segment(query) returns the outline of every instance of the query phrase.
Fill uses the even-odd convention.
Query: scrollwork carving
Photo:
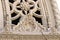
[[[38,9],[40,12],[39,8],[41,7],[37,6],[40,4],[38,4],[39,0],[36,1],[30,0],[25,1],[27,0],[19,0],[21,1],[17,0],[12,3],[10,1],[10,7],[12,8],[11,11],[11,15],[14,11],[17,15],[13,17],[12,16],[12,20],[16,20],[17,18],[21,17],[17,25],[13,26],[13,30],[15,30],[16,32],[16,30],[20,31],[24,31],[25,32],[26,31],[31,32],[37,30],[35,31],[39,30],[40,31],[41,30],[40,27],[44,29],[46,29],[40,24],[42,23],[38,23],[33,16],[37,17],[38,18],[42,18],[43,16],[43,15],[35,13]]]

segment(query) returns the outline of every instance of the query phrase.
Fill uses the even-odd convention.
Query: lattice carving
[[[45,0],[7,0],[7,1],[2,1],[3,4],[3,7],[4,7],[4,16],[5,18],[4,18],[5,19],[5,22],[4,23],[7,23],[5,24],[5,31],[7,31],[7,33],[14,33],[15,34],[15,33],[19,33],[19,34],[49,34],[52,33],[55,27],[55,24],[54,25],[52,25],[54,23],[54,19],[51,11],[50,8],[48,8],[48,6],[52,6],[49,3],[48,4],[46,2],[49,2]],[[4,3],[6,6],[4,6]],[[48,4],[49,4],[49,5]],[[50,10],[50,11],[49,10]],[[52,19],[52,20],[51,20]]]
[[[59,21],[59,14],[58,16],[59,12],[58,14],[57,9],[55,2],[56,4],[55,0],[1,0],[0,1],[1,4],[0,5],[1,9],[0,7],[1,12],[0,13],[1,15],[0,16],[2,16],[2,13],[4,18],[2,19],[1,19],[4,23],[3,28],[2,26],[2,28],[0,26],[0,39],[3,40],[21,40],[19,39],[24,40],[31,40],[29,39],[33,40],[37,40],[35,39],[39,40],[41,39],[42,40],[51,40],[49,39],[54,40],[56,40],[54,39],[59,40],[59,34],[56,36],[57,33],[60,33],[59,30],[60,29],[59,24],[60,24]],[[1,21],[0,23],[1,23],[0,25],[3,24]],[[50,1],[51,1],[52,4],[50,4]],[[55,14],[53,16],[53,12]],[[56,23],[55,25],[55,21],[56,19]],[[55,15],[55,18],[54,20],[54,16]],[[2,20],[4,19],[4,21]],[[56,24],[56,28],[55,26]]]
[[[2,5],[1,4],[0,8],[1,6],[0,11],[2,7],[2,11],[0,13],[3,13],[4,19],[4,23],[3,28],[0,28],[0,34],[1,32],[0,37],[0,39],[3,40],[21,40],[19,39],[24,40],[31,40],[29,39],[33,40],[37,40],[35,39],[40,40],[40,39],[43,40],[51,40],[49,39],[54,40],[56,40],[54,39],[59,40],[59,34],[56,36],[56,32],[57,33],[60,33],[59,30],[55,30],[59,28],[60,30],[59,23],[60,25],[59,20],[59,14],[58,16],[59,12],[58,14],[57,9],[55,2],[56,4],[55,0],[4,0],[0,0],[0,2]],[[54,17],[53,13],[58,15],[55,15],[55,20]],[[55,28],[56,23],[55,25],[55,21],[56,20],[57,25]],[[50,1],[51,1],[52,4],[50,4]],[[1,22],[0,26],[2,24]],[[3,21],[2,18],[1,20]],[[52,7],[50,6],[52,5]]]
[[[11,20],[13,21],[19,18],[20,17],[19,21],[16,25],[12,24],[13,30],[23,32],[27,31],[25,32],[29,31],[27,32],[32,32],[37,31],[37,32],[41,30],[40,27],[43,29],[45,28],[40,24],[42,23],[38,23],[38,21],[36,21],[36,19],[32,16],[34,16],[41,19],[43,16],[44,15],[38,14],[37,13],[36,11],[39,11],[38,13],[40,13],[40,11],[39,8],[40,10],[39,4],[39,0],[35,1],[31,0],[12,0],[15,2],[11,2],[11,0],[10,1],[10,5],[11,15],[12,13],[14,16],[13,15]],[[14,13],[16,14],[15,16]]]

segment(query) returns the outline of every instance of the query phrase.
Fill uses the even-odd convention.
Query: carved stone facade
[[[60,33],[60,26],[59,28],[60,24],[59,26],[60,22],[59,18],[60,20],[59,15],[60,15],[57,7],[56,2],[55,0],[0,0],[0,17],[1,15],[0,20],[0,40],[41,40],[39,39],[44,40],[60,40],[60,35],[59,37]]]

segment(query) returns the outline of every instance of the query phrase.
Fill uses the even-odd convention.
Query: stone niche
[[[59,16],[59,12],[58,9],[56,5],[56,1],[54,0],[0,0],[0,40],[60,40],[60,35],[59,37],[60,33],[60,25],[59,27],[60,22],[59,24],[60,21],[59,18],[60,20]]]

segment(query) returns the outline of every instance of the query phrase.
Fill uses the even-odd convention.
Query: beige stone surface
[[[0,29],[1,29],[5,30],[2,32],[0,31],[1,32],[0,35],[0,40],[60,40],[60,30],[59,32],[60,28],[58,31],[57,26],[59,29],[60,23],[58,22],[60,22],[59,18],[60,19],[59,15],[60,17],[60,15],[57,14],[59,14],[58,11],[57,6],[54,4],[56,3],[55,0],[37,0],[37,2],[36,2],[32,0],[28,0],[28,2],[27,2],[24,0],[23,0],[22,4],[20,1],[22,0],[14,0],[14,3],[9,2],[9,0],[0,0]],[[41,25],[41,23],[37,22],[33,16],[37,17],[38,18],[42,18],[42,23],[44,25]],[[12,25],[12,21],[18,19],[20,16],[21,18],[18,23],[17,25],[13,24]],[[38,10],[41,12],[41,15],[35,13],[37,9]],[[11,14],[15,13],[14,12],[18,15],[14,17],[11,17]],[[29,8],[31,7],[34,6],[34,8],[32,9]],[[17,10],[17,8],[21,8],[21,10]],[[31,13],[27,13],[28,9],[30,12]],[[10,5],[12,8],[12,10],[10,10]],[[25,14],[21,12],[24,11],[25,13]],[[16,5],[21,4],[18,6]],[[40,7],[37,6],[38,4],[39,6]],[[1,28],[2,27],[4,28]]]
[[[60,40],[60,36],[58,35],[44,35],[46,36],[38,35],[20,35],[8,34],[1,34],[0,36],[0,40]]]
[[[2,29],[4,25],[3,16],[3,11],[2,4],[1,0],[0,1],[0,31]]]

